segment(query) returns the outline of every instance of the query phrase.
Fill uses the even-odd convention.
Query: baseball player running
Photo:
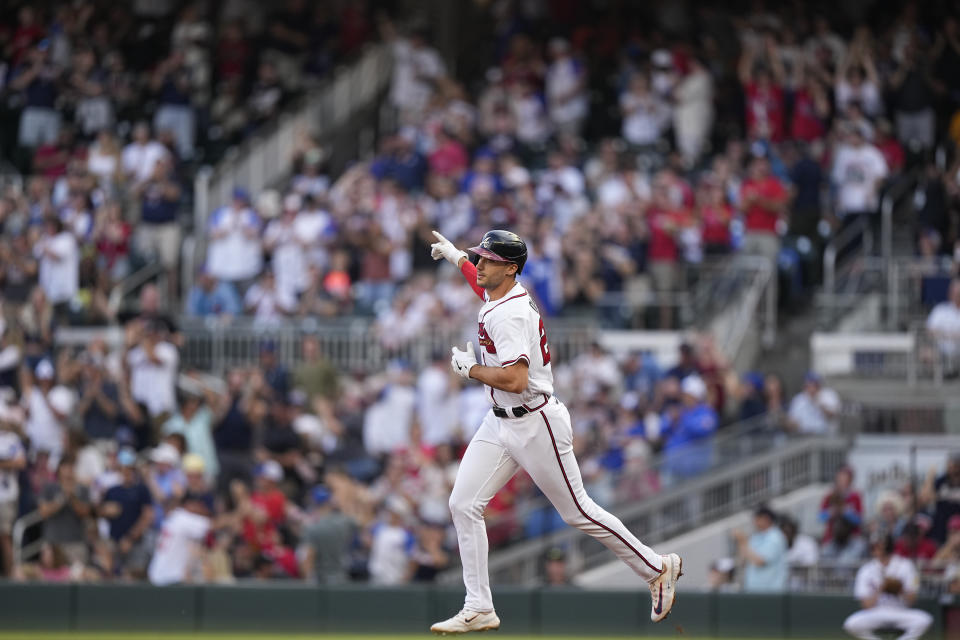
[[[917,570],[911,560],[893,554],[894,540],[888,535],[878,535],[871,539],[870,548],[873,558],[858,570],[854,584],[854,596],[861,602],[863,609],[850,615],[842,625],[850,635],[863,640],[878,640],[877,630],[884,628],[896,628],[902,630],[898,640],[913,640],[921,638],[933,621],[932,616],[924,610],[908,608],[916,600],[919,580]]]
[[[450,619],[433,624],[431,630],[440,635],[497,629],[501,625],[492,601],[487,564],[488,545],[483,513],[487,504],[520,467],[524,468],[569,525],[579,528],[604,544],[649,584],[652,598],[651,620],[657,622],[667,617],[675,601],[675,585],[682,572],[682,562],[677,553],[661,556],[638,540],[620,521],[593,502],[585,491],[573,449],[571,419],[565,406],[554,396],[551,357],[544,325],[534,301],[516,279],[528,257],[524,241],[511,231],[493,230],[485,234],[480,245],[469,249],[479,257],[476,266],[455,246],[435,230],[431,254],[435,261],[443,258],[458,267],[483,304],[479,312],[479,363],[471,341],[464,350],[453,347],[451,365],[457,375],[484,383],[493,405],[470,443],[461,462],[449,503],[458,537],[466,594],[464,608]]]

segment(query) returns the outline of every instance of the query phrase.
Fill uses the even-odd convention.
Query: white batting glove
[[[432,233],[439,241],[431,245],[431,255],[434,260],[445,259],[456,267],[459,267],[459,262],[461,258],[467,258],[467,253],[458,249],[438,231],[434,230]]]
[[[478,364],[474,350],[474,346],[472,342],[468,342],[466,351],[462,350],[457,347],[452,348],[451,366],[457,374],[466,379],[470,378],[469,373],[472,367]]]

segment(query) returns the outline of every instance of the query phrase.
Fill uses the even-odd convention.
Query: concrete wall
[[[56,631],[247,632],[354,632],[427,633],[430,623],[450,616],[462,607],[463,591],[414,586],[392,589],[357,586],[323,590],[305,585],[191,586],[156,588],[144,585],[45,585],[0,583],[0,621],[3,631],[35,630]],[[683,593],[668,621],[655,627],[649,620],[650,603],[647,591],[589,591],[578,589],[524,589],[496,587],[495,600],[503,632],[512,634],[670,636],[678,632],[690,637],[746,638],[842,638],[841,623],[857,607],[852,598],[802,595],[749,596],[733,594]],[[942,637],[943,610],[933,601],[921,603],[938,621],[928,637]]]

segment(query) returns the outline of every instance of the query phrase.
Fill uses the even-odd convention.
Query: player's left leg
[[[928,612],[918,609],[910,609],[897,612],[898,621],[897,626],[903,630],[903,633],[898,640],[916,640],[922,637],[933,621],[932,617]]]
[[[518,461],[557,509],[564,521],[592,536],[610,549],[638,575],[650,585],[653,600],[651,618],[655,621],[661,620],[669,613],[675,598],[675,584],[681,573],[681,560],[676,554],[661,556],[645,545],[628,530],[619,519],[600,507],[586,494],[578,464],[573,452],[571,422],[566,408],[554,398],[542,411],[520,419],[524,422],[514,431],[522,439],[508,444],[511,455]]]

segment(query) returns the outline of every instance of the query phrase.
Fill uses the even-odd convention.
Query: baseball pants
[[[609,548],[648,583],[662,572],[662,561],[658,554],[643,544],[615,517],[600,507],[586,494],[577,462],[573,453],[573,438],[570,417],[566,407],[553,397],[543,409],[518,418],[498,418],[490,410],[470,443],[461,462],[449,503],[458,538],[466,590],[465,609],[473,611],[489,611],[493,609],[488,570],[488,542],[483,514],[486,506],[501,487],[522,467],[552,503],[566,523],[587,533]]]
[[[887,628],[897,628],[903,632],[897,640],[914,640],[921,638],[933,620],[931,615],[924,610],[893,607],[875,607],[859,611],[849,616],[843,624],[844,629],[851,635],[862,640],[880,640],[880,636],[876,635],[875,630]]]

